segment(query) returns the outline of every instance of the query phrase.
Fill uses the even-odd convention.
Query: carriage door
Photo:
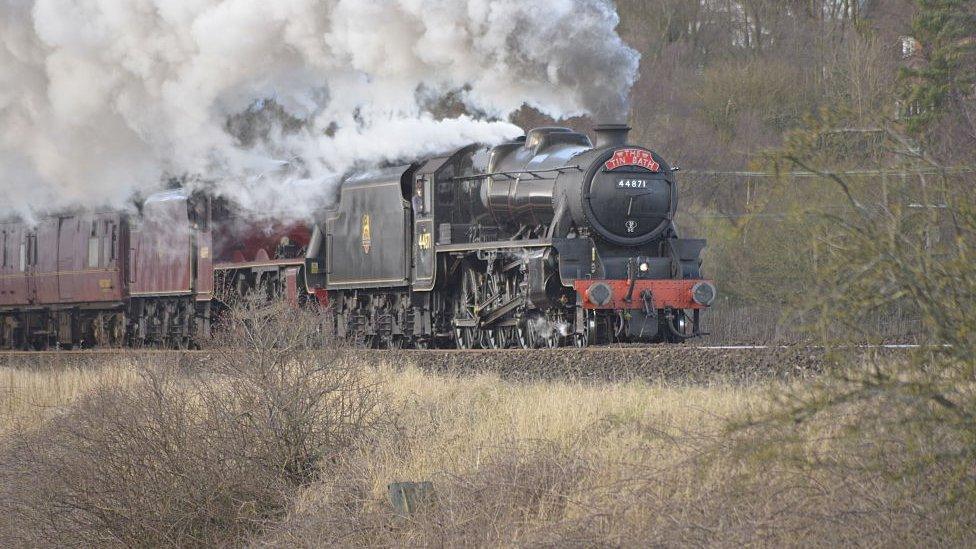
[[[37,257],[37,235],[36,231],[26,231],[20,247],[19,259],[21,271],[25,274],[26,278],[27,302],[33,304],[37,302],[37,275],[36,271]]]
[[[429,174],[415,177],[413,194],[411,202],[414,216],[413,252],[413,284],[414,290],[429,291],[433,289],[435,281],[436,257],[434,245],[434,221],[432,195],[431,196],[433,176]]]
[[[59,293],[61,301],[71,301],[74,297],[74,288],[79,277],[75,273],[82,270],[84,266],[75,264],[76,248],[81,244],[81,223],[80,218],[63,217],[58,220],[59,226],[58,231],[57,270],[59,274]],[[90,256],[93,247],[91,242],[92,238],[85,238],[84,243],[85,249]],[[97,258],[97,243],[93,249]],[[88,229],[95,227],[93,220],[91,225]],[[85,266],[89,265],[87,260]]]

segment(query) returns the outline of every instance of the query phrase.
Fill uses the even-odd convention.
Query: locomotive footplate
[[[641,310],[650,308],[654,310],[675,309],[703,309],[711,306],[716,294],[714,285],[711,281],[698,279],[682,280],[648,280],[644,279],[626,280],[578,280],[573,284],[580,298],[580,303],[583,308],[593,310],[607,310],[618,309]]]

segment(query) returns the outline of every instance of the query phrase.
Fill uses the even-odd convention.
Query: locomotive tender
[[[678,342],[701,334],[700,312],[712,304],[717,290],[700,273],[703,240],[679,238],[673,223],[677,202],[676,171],[654,152],[627,144],[627,126],[598,126],[595,146],[585,135],[563,128],[537,128],[515,141],[492,147],[472,145],[444,155],[350,177],[342,183],[335,206],[308,224],[243,220],[218,200],[177,190],[154,195],[143,203],[138,216],[115,213],[67,214],[43,220],[36,226],[0,221],[0,348],[147,345],[185,347],[208,335],[220,306],[214,287],[241,294],[258,289],[300,305],[317,303],[333,310],[337,335],[372,347],[435,347],[482,348],[580,346],[618,342]]]

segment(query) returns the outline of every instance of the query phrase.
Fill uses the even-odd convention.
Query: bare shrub
[[[295,489],[334,467],[340,456],[368,438],[383,416],[378,389],[363,364],[345,359],[338,350],[316,351],[320,320],[315,312],[293,310],[282,304],[252,302],[227,311],[210,363],[192,364],[182,372],[145,365],[134,388],[103,386],[76,404],[68,413],[33,431],[12,438],[0,455],[0,482],[3,498],[0,511],[14,519],[16,527],[0,532],[0,544],[37,545],[203,546],[236,544],[283,514]]]
[[[4,454],[2,479],[9,492],[4,506],[20,523],[23,544],[114,545],[205,544],[226,541],[256,526],[259,521],[275,513],[284,502],[284,481],[262,471],[251,471],[245,431],[229,417],[213,417],[201,411],[192,388],[171,378],[147,375],[134,390],[106,387],[79,402],[69,414],[18,440]],[[235,430],[246,438],[235,441],[232,435]]]
[[[296,485],[310,481],[322,465],[334,463],[341,452],[352,445],[377,424],[381,416],[378,382],[369,376],[363,362],[345,354],[344,349],[334,346],[327,325],[327,318],[317,310],[295,308],[284,302],[266,303],[244,299],[224,314],[212,342],[214,353],[205,367],[224,381],[208,401],[218,415],[239,414],[240,420],[256,437],[253,442],[266,460],[258,465],[279,472]]]

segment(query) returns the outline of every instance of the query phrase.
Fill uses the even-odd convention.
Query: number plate
[[[643,179],[622,179],[617,181],[616,187],[619,189],[644,189],[648,188],[648,181]]]

